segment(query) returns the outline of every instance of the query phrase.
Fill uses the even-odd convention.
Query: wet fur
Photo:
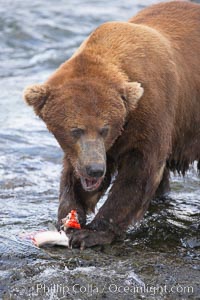
[[[114,238],[113,234],[125,230],[128,225],[141,219],[148,207],[151,199],[156,195],[163,195],[169,188],[169,170],[176,171],[184,175],[190,164],[196,160],[200,161],[200,70],[199,66],[200,56],[200,5],[187,2],[175,1],[167,3],[163,3],[146,8],[128,22],[112,22],[106,23],[97,28],[81,46],[77,52],[55,72],[45,84],[48,88],[48,93],[45,100],[42,92],[42,100],[39,104],[26,94],[26,101],[33,105],[37,114],[45,121],[49,129],[58,140],[65,153],[60,190],[60,203],[58,215],[59,220],[63,217],[72,209],[77,209],[83,226],[86,220],[86,215],[89,211],[93,211],[97,202],[110,185],[113,174],[118,172],[106,201],[88,228],[97,231],[95,236],[76,232],[74,245],[80,245],[85,240],[86,246],[111,242]],[[107,171],[103,184],[97,191],[90,193],[83,191],[75,171],[80,149],[70,138],[68,134],[69,124],[74,126],[84,123],[90,130],[110,121],[112,128],[112,134],[104,141],[107,155]],[[132,81],[141,83],[144,90],[144,94],[137,104],[131,100],[132,95],[125,85]],[[107,232],[106,238],[102,232]]]

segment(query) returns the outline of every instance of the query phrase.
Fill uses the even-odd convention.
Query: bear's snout
[[[91,139],[83,138],[80,142],[78,172],[81,182],[83,189],[87,191],[93,191],[100,187],[106,172],[106,156],[105,147],[102,139]]]
[[[89,177],[98,178],[102,177],[104,174],[105,170],[105,166],[103,164],[99,164],[96,163],[89,165],[86,166],[86,172]]]
[[[82,187],[87,191],[93,191],[99,188],[103,180],[106,170],[106,164],[101,163],[91,163],[93,164],[88,164],[85,168],[85,172],[86,176],[80,176]]]

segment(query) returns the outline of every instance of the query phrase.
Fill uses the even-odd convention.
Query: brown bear
[[[200,159],[200,5],[182,1],[175,1],[154,5],[141,11],[133,18],[127,22],[108,22],[97,28],[83,43],[71,58],[59,67],[51,77],[43,84],[32,85],[25,90],[24,97],[28,104],[33,106],[35,112],[46,124],[49,130],[53,133],[64,152],[63,170],[60,187],[60,203],[58,213],[58,223],[73,209],[77,210],[82,229],[72,232],[70,244],[74,247],[88,247],[98,244],[110,243],[127,228],[129,224],[139,221],[143,216],[152,198],[164,194],[169,188],[169,169],[184,174],[192,162]],[[98,201],[108,188],[114,175],[114,179],[107,199],[91,223],[86,225],[86,215],[95,208]]]

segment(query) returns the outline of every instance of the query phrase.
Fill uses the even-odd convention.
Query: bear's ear
[[[36,84],[34,85],[29,86],[24,90],[23,95],[23,97],[27,104],[31,106],[33,106],[34,110],[37,115],[40,115],[40,112],[45,103],[48,98],[50,94],[50,90],[48,86],[49,85],[41,84]]]
[[[143,96],[144,90],[142,86],[141,87],[141,83],[137,82],[127,82],[125,85],[125,94],[123,98],[123,99],[125,102],[129,111],[134,110],[136,107],[137,103],[142,96]]]

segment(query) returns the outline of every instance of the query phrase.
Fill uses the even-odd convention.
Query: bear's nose
[[[93,164],[86,166],[86,172],[88,176],[96,178],[99,178],[103,176],[104,172],[105,168],[104,170],[104,165],[102,164]]]

